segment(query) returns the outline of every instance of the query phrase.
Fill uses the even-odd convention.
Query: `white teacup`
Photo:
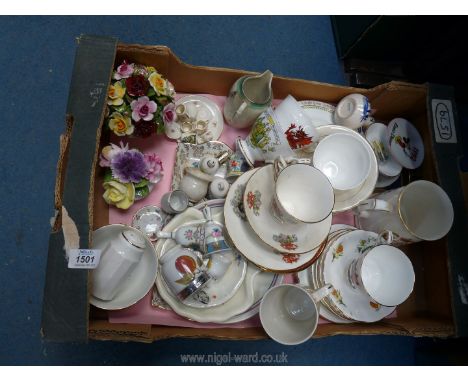
[[[313,160],[314,166],[326,175],[335,190],[343,191],[355,189],[362,185],[369,175],[371,166],[371,158],[368,151],[363,142],[351,134],[341,133],[337,133],[326,136],[322,139],[317,146],[314,153]]]
[[[329,283],[318,290],[314,291],[298,285],[288,284],[282,284],[268,290],[261,301],[259,314],[262,325],[267,334],[275,341],[285,345],[295,345],[300,344],[308,340],[315,332],[317,327],[319,316],[319,311],[318,302],[331,293],[332,287]]]
[[[350,94],[342,99],[340,101],[336,107],[334,114],[334,122],[339,125],[348,127],[352,129],[357,129],[365,125],[372,123],[372,117],[370,116],[371,106],[366,96],[359,94]]]
[[[333,188],[330,182],[322,172],[308,164],[309,160],[292,160],[292,164],[288,165],[281,156],[274,162],[275,180],[275,196],[273,200],[273,214],[279,219],[294,223],[314,223],[319,222],[329,216],[332,211],[334,204],[334,197]]]
[[[415,280],[415,276],[412,264],[408,258],[401,250],[389,245],[379,245],[370,249],[362,256],[358,259],[352,262],[349,268],[348,274],[351,285],[355,288],[360,288],[366,292],[373,300],[382,305],[389,306],[395,306],[404,302],[412,292]]]

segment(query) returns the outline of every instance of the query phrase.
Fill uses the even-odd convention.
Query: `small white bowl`
[[[335,190],[344,191],[354,189],[360,186],[365,181],[369,174],[371,165],[371,159],[368,151],[362,142],[352,135],[344,133],[336,133],[325,137],[320,141],[315,150],[313,158],[313,165],[327,176]]]
[[[336,107],[334,114],[334,123],[354,129],[358,129],[366,123],[370,117],[370,112],[371,106],[366,96],[359,94],[351,94],[342,98]]]

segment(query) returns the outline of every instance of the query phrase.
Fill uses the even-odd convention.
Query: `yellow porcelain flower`
[[[108,93],[108,98],[107,103],[108,105],[119,106],[123,104],[123,98],[125,94],[125,88],[123,87],[121,82],[116,82],[112,85],[110,85]]]
[[[147,66],[146,69],[149,74],[156,72],[156,69],[155,68],[151,66]]]
[[[112,180],[103,184],[105,191],[103,195],[104,200],[110,205],[114,205],[118,208],[123,209],[128,209],[134,203],[135,197],[135,188],[133,183],[128,183],[124,184],[117,181]]]
[[[155,91],[158,95],[167,95],[167,84],[165,79],[159,73],[155,72],[153,72],[148,78],[149,81],[151,85]]]
[[[134,127],[131,122],[130,118],[122,115],[121,113],[115,112],[110,116],[109,127],[116,135],[121,136],[130,135],[134,132]]]

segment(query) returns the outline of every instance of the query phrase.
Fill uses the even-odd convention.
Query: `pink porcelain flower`
[[[118,66],[116,71],[114,74],[114,79],[118,80],[130,77],[133,74],[134,70],[134,64],[129,64],[124,60],[122,64]]]
[[[150,101],[147,96],[143,96],[138,98],[138,99],[131,102],[132,115],[132,119],[137,122],[141,119],[148,121],[152,120],[154,116],[153,113],[155,113],[157,109],[157,105],[154,101]]]
[[[144,156],[145,164],[146,162],[147,173],[145,177],[152,183],[156,183],[162,178],[163,172],[163,167],[161,159],[157,154],[153,153],[149,154],[145,154]]]
[[[176,118],[175,107],[174,103],[170,103],[166,105],[163,110],[163,120],[165,124],[168,124],[174,122],[175,118]]]

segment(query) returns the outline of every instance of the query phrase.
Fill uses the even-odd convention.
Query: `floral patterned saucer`
[[[225,226],[229,238],[233,243],[238,251],[242,253],[246,258],[259,267],[265,270],[278,273],[286,273],[299,271],[308,267],[318,258],[326,244],[326,235],[324,240],[318,248],[304,254],[282,253],[278,253],[259,239],[248,223],[243,206],[243,197],[246,185],[249,179],[254,174],[261,169],[254,169],[245,173],[236,180],[231,187],[226,198],[226,202],[224,206],[224,214]]]
[[[179,189],[179,185],[181,180],[184,175],[184,171],[186,167],[198,168],[201,158],[210,155],[216,157],[227,151],[231,156],[233,152],[229,146],[222,142],[215,141],[211,141],[201,144],[192,144],[179,142],[177,146],[175,162],[172,179],[171,190]],[[226,163],[223,163],[214,175],[225,178],[227,170]]]
[[[396,307],[390,307],[381,305],[372,300],[367,294],[359,289],[354,289],[351,285],[347,276],[349,267],[353,260],[359,258],[364,251],[377,244],[378,235],[376,233],[360,230],[353,230],[341,236],[335,241],[324,255],[323,260],[323,268],[318,265],[318,271],[323,273],[323,282],[333,284],[334,290],[330,297],[334,305],[342,312],[344,316],[356,321],[365,322],[375,322],[384,318],[393,312]]]
[[[311,224],[301,223],[289,223],[279,221],[274,215],[272,209],[272,203],[274,196],[275,185],[273,165],[267,165],[255,172],[247,182],[243,198],[245,214],[248,222],[259,239],[276,251],[292,254],[304,254],[318,248],[327,237],[331,226],[332,214],[320,222]]]

